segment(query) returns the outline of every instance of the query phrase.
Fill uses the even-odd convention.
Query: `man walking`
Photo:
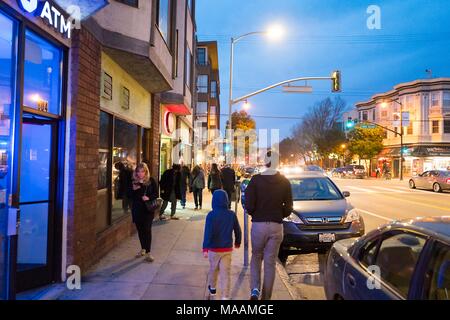
[[[180,165],[174,164],[171,169],[166,170],[163,174],[161,178],[160,185],[160,193],[163,203],[160,212],[160,219],[165,221],[164,212],[167,207],[169,202],[171,203],[171,219],[178,220],[175,216],[176,210],[177,200],[182,198],[181,197]]]
[[[232,194],[234,190],[235,186],[236,176],[235,171],[229,166],[231,165],[225,165],[221,170],[223,188],[226,192],[228,196],[229,203],[228,208],[231,209]]]
[[[252,247],[251,268],[251,300],[257,300],[260,298],[264,300],[271,299],[275,277],[276,260],[283,237],[283,227],[282,222],[283,218],[289,216],[293,209],[293,203],[290,182],[276,170],[279,158],[275,152],[269,151],[266,155],[266,170],[260,174],[253,176],[248,185],[245,191],[245,207],[248,213],[252,217],[251,238]],[[262,261],[264,261],[264,278],[261,293],[261,269]]]

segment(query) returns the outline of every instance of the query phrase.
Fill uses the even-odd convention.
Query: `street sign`
[[[312,93],[313,91],[313,90],[312,86],[302,86],[286,85],[288,86],[283,86],[283,91],[287,93]]]
[[[376,125],[370,124],[363,124],[362,123],[361,128],[366,129],[372,129],[376,128]]]

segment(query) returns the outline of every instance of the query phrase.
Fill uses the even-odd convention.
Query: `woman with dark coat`
[[[212,194],[215,190],[222,189],[222,179],[221,172],[220,172],[216,163],[212,163],[211,169],[210,173],[208,177],[208,188]]]
[[[191,189],[193,193],[194,196],[195,208],[194,210],[202,209],[202,196],[203,190],[205,187],[205,177],[202,169],[201,169],[199,165],[195,166],[192,172],[191,179]]]
[[[146,164],[142,163],[136,167],[133,176],[133,183],[130,192],[130,196],[132,199],[132,219],[136,226],[142,250],[136,255],[137,258],[145,256],[145,260],[148,262],[153,262],[154,258],[151,254],[152,224],[154,217],[154,212],[149,211],[146,205],[146,201],[155,201],[158,197],[158,191],[156,183],[154,179],[150,177],[149,169]]]

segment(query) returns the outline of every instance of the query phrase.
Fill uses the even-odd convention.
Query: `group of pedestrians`
[[[292,191],[289,181],[275,169],[277,165],[278,158],[276,154],[269,151],[266,155],[266,170],[260,174],[253,176],[245,190],[244,209],[252,217],[251,238],[252,248],[251,267],[250,300],[271,300],[276,271],[276,261],[283,238],[283,229],[282,220],[290,215],[293,209]],[[230,299],[230,283],[231,255],[233,248],[239,248],[241,243],[241,229],[235,212],[229,209],[229,193],[219,189],[213,191],[212,210],[207,216],[205,224],[203,251],[205,258],[209,259],[210,264],[208,286],[209,294],[213,296],[217,293],[216,286],[219,274],[221,281],[222,299]],[[211,177],[211,174],[218,175],[213,165],[208,184],[212,181],[215,183],[216,177]],[[264,261],[264,271],[263,280],[261,283],[261,269]]]

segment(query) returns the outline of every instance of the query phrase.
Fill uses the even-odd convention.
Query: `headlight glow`
[[[288,217],[284,218],[283,221],[288,222],[292,222],[296,224],[304,224],[302,220],[294,213],[291,213]]]
[[[356,209],[352,209],[348,211],[344,223],[349,223],[354,221],[358,221],[360,219],[360,215],[358,211]]]

